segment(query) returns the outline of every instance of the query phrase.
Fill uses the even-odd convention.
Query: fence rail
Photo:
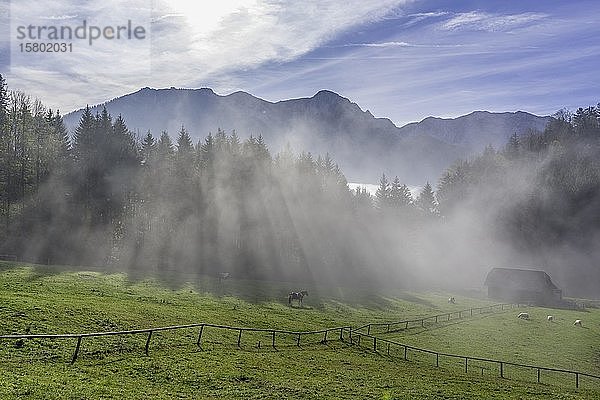
[[[144,349],[147,356],[153,332],[198,328],[198,333],[196,345],[201,348],[203,335],[207,328],[211,328],[238,332],[237,341],[237,346],[241,348],[242,336],[243,332],[253,332],[270,333],[272,347],[276,349],[277,334],[295,336],[297,346],[300,346],[302,336],[323,334],[322,342],[327,342],[329,333],[340,333],[335,338],[344,341],[346,331],[349,344],[362,346],[363,338],[372,342],[372,350],[378,353],[381,343],[387,345],[387,354],[391,356],[391,350],[394,346],[403,350],[403,358],[408,361],[408,350],[435,356],[435,366],[440,367],[440,357],[444,357],[464,360],[465,372],[469,372],[469,361],[476,361],[497,364],[500,378],[506,378],[505,367],[510,366],[532,369],[537,372],[537,382],[541,383],[541,371],[546,371],[572,375],[575,379],[575,387],[580,388],[580,377],[585,377],[600,380],[600,376],[582,372],[550,367],[545,367],[477,357],[446,353],[418,347],[371,335],[371,327],[385,326],[389,333],[390,327],[403,324],[407,327],[409,323],[419,322],[424,326],[424,321],[446,317],[449,321],[451,315],[458,314],[460,319],[463,313],[469,312],[470,316],[475,311],[492,310],[498,306],[502,311],[506,307],[519,307],[519,305],[503,304],[496,304],[490,306],[475,308],[410,320],[387,323],[371,323],[355,328],[345,326],[309,331],[296,331],[268,328],[237,327],[219,324],[201,323],[131,330],[83,333],[49,334],[22,334],[0,335],[0,340],[49,339],[76,339],[76,345],[71,360],[72,365],[77,360],[82,343],[83,338],[126,335],[148,334]],[[367,327],[367,333],[359,332]]]
[[[88,333],[46,334],[26,334],[0,335],[0,340],[49,339],[77,339],[76,346],[71,361],[72,365],[77,360],[83,338],[125,335],[148,334],[145,346],[145,353],[148,355],[152,334],[156,332],[185,329],[199,328],[196,344],[201,348],[203,332],[205,334],[207,328],[213,328],[238,332],[237,341],[237,346],[241,348],[242,332],[259,332],[271,334],[271,346],[276,349],[276,338],[277,334],[291,335],[296,337],[296,345],[300,346],[302,336],[311,335],[323,334],[323,338],[320,342],[327,342],[329,333],[339,331],[339,340],[344,340],[344,332],[347,331],[349,335],[353,327],[348,326],[338,327],[309,331],[295,331],[278,329],[262,328],[237,327],[225,325],[205,323],[194,323],[196,324],[179,325],[142,329],[119,331],[98,332]]]
[[[372,328],[382,327],[386,327],[385,334],[400,329],[408,329],[411,324],[414,326],[416,324],[422,327],[424,327],[426,321],[434,321],[437,323],[444,320],[449,321],[452,319],[461,319],[465,315],[473,316],[474,313],[479,312],[480,315],[486,310],[493,311],[497,308],[501,311],[508,309],[517,308],[523,306],[520,304],[502,303],[488,306],[472,308],[444,313],[420,318],[391,322],[369,323],[356,328],[354,331],[359,331],[367,328],[367,334],[370,335]],[[457,318],[452,318],[452,316],[457,316]]]
[[[390,347],[395,346],[403,349],[403,359],[408,361],[408,350],[434,355],[435,357],[435,366],[439,368],[439,363],[440,357],[454,358],[464,360],[465,369],[465,373],[468,373],[469,361],[476,361],[485,362],[498,365],[499,375],[502,379],[506,377],[505,370],[506,366],[520,367],[535,370],[537,373],[537,382],[541,384],[541,371],[555,372],[572,375],[575,379],[575,387],[579,389],[580,383],[580,377],[586,377],[596,379],[600,382],[600,376],[582,372],[550,367],[545,367],[491,359],[469,356],[446,353],[417,347],[397,342],[387,339],[359,332],[352,330],[349,339],[351,344],[356,344],[361,346],[361,337],[372,340],[373,346],[373,351],[379,352],[379,343],[387,344],[387,354],[390,355]]]

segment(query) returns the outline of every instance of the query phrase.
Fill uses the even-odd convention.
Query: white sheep
[[[574,326],[578,326],[582,327],[582,320],[578,319],[573,323]]]
[[[529,314],[525,312],[522,312],[518,314],[517,318],[519,318],[527,320],[529,319]]]
[[[548,314],[547,319],[549,322],[553,322],[554,321],[554,317],[551,315],[549,315]]]

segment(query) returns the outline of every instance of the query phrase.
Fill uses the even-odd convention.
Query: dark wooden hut
[[[543,271],[537,270],[506,268],[493,268],[488,274],[484,283],[488,288],[488,297],[494,299],[510,302],[519,303],[532,303],[538,305],[553,305],[562,302],[562,292],[552,281],[549,275]]]

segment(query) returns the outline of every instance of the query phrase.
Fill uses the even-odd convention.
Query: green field
[[[76,339],[0,340],[0,399],[35,398],[60,399],[223,398],[305,398],[309,399],[352,398],[392,399],[431,398],[600,398],[600,384],[582,380],[580,389],[575,389],[573,380],[545,375],[539,385],[528,371],[507,370],[508,379],[500,379],[492,368],[473,363],[467,374],[459,363],[442,361],[437,369],[430,358],[411,353],[408,361],[381,346],[377,354],[364,343],[360,346],[332,339],[323,345],[321,334],[303,336],[301,347],[297,347],[295,336],[278,334],[276,349],[272,349],[270,333],[243,333],[240,349],[237,345],[238,332],[208,328],[204,331],[201,349],[196,346],[198,328],[153,333],[147,357],[144,350],[147,335],[89,338],[83,339],[78,361],[70,365]],[[302,308],[287,306],[287,292],[298,287],[280,282],[259,283],[231,279],[222,283],[210,278],[193,278],[187,283],[166,285],[153,280],[138,280],[126,275],[0,263],[0,334],[79,333],[139,329],[201,322],[237,326],[302,331],[343,326],[359,326],[370,322],[402,320],[492,304],[486,300],[455,296],[458,304],[447,304],[448,293],[377,293],[354,289],[306,287],[310,294]],[[592,309],[587,312],[530,308],[531,321],[516,320],[516,310],[486,314],[380,335],[404,343],[434,350],[570,369],[600,374],[600,310]],[[572,327],[575,318],[584,320],[584,328]],[[545,321],[549,313],[556,317],[555,324]]]

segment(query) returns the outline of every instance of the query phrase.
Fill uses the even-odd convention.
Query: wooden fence
[[[580,388],[580,378],[585,377],[593,379],[600,383],[600,376],[582,372],[563,369],[537,366],[484,358],[445,353],[417,347],[400,343],[368,334],[360,333],[353,329],[349,337],[350,344],[355,344],[363,347],[368,341],[368,347],[373,349],[374,352],[381,353],[380,349],[383,344],[386,355],[393,355],[399,353],[393,349],[399,349],[401,357],[405,360],[408,360],[409,350],[434,356],[435,358],[434,362],[436,367],[440,367],[440,357],[444,357],[464,361],[464,370],[467,374],[469,370],[469,361],[477,361],[492,364],[497,366],[500,378],[506,378],[507,366],[524,368],[532,370],[536,373],[536,377],[537,383],[541,383],[541,371],[554,372],[570,375],[574,378],[576,388]],[[365,337],[365,341],[360,339]]]
[[[369,335],[377,328],[385,327],[385,331],[380,331],[375,333],[388,333],[399,330],[417,326],[424,327],[426,321],[429,321],[437,323],[441,321],[449,321],[452,319],[460,319],[464,316],[472,316],[475,314],[481,314],[485,312],[493,312],[494,310],[503,311],[509,309],[521,307],[523,305],[515,304],[501,303],[503,304],[494,304],[489,306],[473,308],[456,311],[414,319],[392,322],[370,323],[366,324],[355,329],[352,331],[359,331],[367,329],[367,335]]]
[[[288,335],[294,337],[297,346],[301,346],[301,340],[303,336],[312,335],[322,335],[321,343],[325,343],[332,338],[344,341],[344,333],[348,331],[348,336],[350,335],[352,328],[348,326],[331,328],[311,331],[293,331],[276,329],[258,328],[235,327],[231,326],[205,323],[194,323],[196,324],[181,325],[133,330],[88,333],[74,334],[35,334],[13,335],[0,335],[0,340],[51,339],[76,339],[75,349],[71,359],[71,363],[76,362],[81,347],[83,338],[108,336],[131,335],[147,334],[147,338],[145,344],[145,354],[148,355],[151,339],[154,332],[197,328],[198,330],[196,345],[201,348],[203,334],[206,333],[207,328],[212,328],[238,332],[237,339],[237,346],[241,348],[243,332],[256,332],[269,333],[272,348],[276,348],[277,335]]]
[[[202,339],[208,328],[237,332],[237,346],[241,347],[244,332],[257,332],[269,334],[271,347],[276,348],[277,340],[277,335],[286,335],[294,337],[296,346],[300,346],[304,335],[323,335],[320,342],[324,343],[331,339],[344,341],[346,337],[352,345],[364,346],[368,343],[368,347],[380,354],[382,345],[388,355],[400,354],[404,360],[409,360],[409,350],[435,357],[435,366],[440,367],[440,358],[457,359],[464,363],[465,374],[469,372],[469,361],[475,361],[489,363],[497,366],[500,378],[506,378],[507,367],[516,367],[529,369],[535,371],[537,383],[541,383],[541,371],[565,374],[574,377],[576,389],[580,387],[580,378],[584,377],[600,382],[600,376],[582,372],[556,368],[537,366],[484,358],[438,352],[397,342],[372,335],[371,330],[380,327],[386,327],[385,332],[391,332],[393,327],[405,325],[402,329],[407,329],[411,323],[418,323],[424,327],[425,321],[442,319],[451,320],[454,314],[461,318],[464,313],[472,316],[474,312],[482,313],[486,310],[492,311],[496,308],[503,310],[508,307],[512,308],[520,305],[502,304],[497,304],[489,306],[458,311],[416,319],[387,323],[370,323],[354,329],[349,326],[337,327],[311,331],[294,331],[277,329],[237,327],[206,323],[200,323],[143,329],[134,330],[70,334],[35,334],[13,335],[0,335],[0,340],[53,339],[76,339],[76,344],[70,363],[74,363],[78,358],[83,338],[126,335],[136,335],[147,334],[144,352],[148,356],[152,335],[156,332],[186,329],[198,329],[196,345],[202,349]],[[470,368],[481,368],[472,364]],[[367,328],[367,333],[359,332]]]

